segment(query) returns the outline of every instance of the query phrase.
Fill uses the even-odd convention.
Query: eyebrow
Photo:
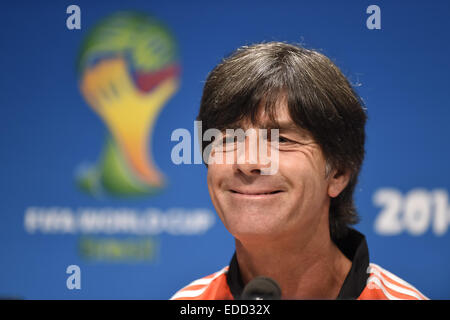
[[[298,134],[303,137],[309,137],[308,131],[300,127],[293,122],[291,121],[283,121],[279,122],[267,121],[268,122],[261,123],[257,125],[258,128],[270,130],[271,129],[279,129],[280,134],[281,133],[294,133]],[[243,129],[239,122],[230,126],[230,129],[236,129],[241,128]]]
[[[268,123],[264,125],[263,124],[263,128],[268,129],[279,129],[279,133],[282,134],[288,134],[290,133],[296,135],[301,141],[306,140],[310,141],[310,139],[314,140],[311,133],[308,130],[301,127],[295,124],[294,122],[290,121],[280,121],[282,122],[274,123]]]
[[[269,123],[265,123],[261,125],[261,128],[268,129],[279,129],[281,133],[282,132],[295,132],[300,134],[304,134],[304,129],[301,128],[294,123],[285,121],[286,122],[281,122],[275,123],[271,122]]]

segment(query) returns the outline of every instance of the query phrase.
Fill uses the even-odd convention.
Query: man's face
[[[328,181],[325,176],[326,163],[320,148],[308,132],[297,127],[289,115],[286,103],[281,100],[278,105],[278,111],[277,120],[279,124],[278,171],[272,175],[261,175],[261,169],[271,165],[240,161],[230,164],[209,164],[207,178],[209,191],[213,203],[219,216],[230,233],[236,238],[241,240],[246,237],[277,237],[291,234],[300,233],[307,228],[316,228],[319,223],[324,221],[324,214],[328,215],[329,197],[327,192],[328,186]],[[261,113],[259,120],[263,123],[269,120]],[[247,155],[249,147],[250,139],[247,138],[245,149]]]

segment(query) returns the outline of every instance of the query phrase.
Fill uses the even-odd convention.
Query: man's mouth
[[[235,190],[231,189],[230,191],[235,194],[246,195],[250,196],[267,195],[271,195],[279,193],[283,192],[281,191],[283,190],[279,190],[265,191],[266,190],[260,191],[251,191]]]

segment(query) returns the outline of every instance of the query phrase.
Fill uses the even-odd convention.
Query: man
[[[416,288],[375,264],[369,263],[368,250],[364,236],[348,226],[356,223],[358,219],[353,200],[353,194],[364,156],[366,114],[361,101],[339,69],[325,56],[315,51],[279,42],[273,42],[242,47],[215,67],[205,83],[198,120],[202,122],[202,131],[213,127],[225,133],[228,128],[257,129],[277,128],[279,136],[277,141],[268,140],[270,152],[277,152],[277,171],[271,174],[263,174],[269,163],[248,160],[252,142],[245,136],[245,154],[236,154],[231,163],[225,161],[207,162],[208,171],[207,180],[211,199],[222,222],[235,239],[236,251],[229,266],[211,275],[193,282],[176,293],[171,299],[240,299],[245,285],[258,276],[270,277],[279,284],[284,299],[427,299]],[[227,152],[236,152],[236,148],[229,148],[229,144],[240,143],[225,137]],[[217,157],[217,149],[212,149],[211,154]]]

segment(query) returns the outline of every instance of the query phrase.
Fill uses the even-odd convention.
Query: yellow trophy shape
[[[94,111],[102,118],[135,174],[143,183],[153,186],[160,186],[164,185],[164,179],[155,166],[150,156],[148,138],[154,125],[157,115],[166,102],[176,91],[178,87],[178,79],[174,76],[164,80],[146,94],[136,88],[127,68],[126,60],[122,57],[103,59],[96,65],[85,70],[81,79],[81,91],[84,97]]]

